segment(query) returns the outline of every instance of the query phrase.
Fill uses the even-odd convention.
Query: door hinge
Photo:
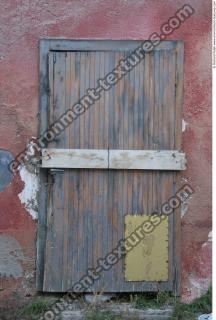
[[[50,169],[50,173],[53,174],[60,173],[64,173],[64,169],[63,169],[53,168],[55,169]]]
[[[56,61],[56,52],[53,52],[53,62],[55,65]]]

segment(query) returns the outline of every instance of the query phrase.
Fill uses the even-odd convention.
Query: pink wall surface
[[[36,136],[38,131],[38,119],[39,103],[38,90],[39,38],[60,37],[72,39],[84,38],[89,39],[146,39],[154,32],[158,32],[162,23],[166,22],[185,2],[181,0],[99,0],[3,0],[1,4],[0,23],[0,119],[0,150],[11,152],[14,156],[23,149],[32,136]],[[190,301],[207,290],[211,280],[211,0],[187,0],[189,4],[195,9],[195,13],[171,35],[167,39],[184,40],[185,44],[183,151],[187,153],[188,165],[188,170],[181,173],[181,182],[188,181],[195,191],[188,203],[182,210],[182,242],[181,246],[182,274],[182,301]],[[0,194],[0,238],[2,254],[0,258],[0,294],[4,302],[16,301],[16,303],[35,293],[35,262],[37,221],[34,217],[35,208],[31,202],[36,201],[37,180],[33,175],[22,172],[16,174],[10,183],[4,187]]]

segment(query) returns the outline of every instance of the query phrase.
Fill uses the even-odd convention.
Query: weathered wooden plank
[[[68,204],[69,218],[68,216],[69,230],[70,230],[69,235],[68,243],[69,249],[67,254],[68,256],[68,274],[65,274],[65,277],[68,278],[68,284],[66,288],[65,286],[65,291],[71,288],[73,284],[73,280],[78,271],[77,270],[78,252],[77,248],[78,238],[79,206],[79,188],[80,178],[79,169],[74,169],[72,170],[68,170],[69,178],[69,183],[68,187],[69,191],[69,200]],[[70,52],[70,80],[71,84],[70,89],[68,93],[70,96],[70,105],[74,104],[79,98],[79,85],[80,81],[79,76],[79,52]],[[79,148],[79,121],[78,119],[69,126],[69,140],[67,148],[74,149]]]
[[[175,137],[174,148],[180,148],[182,140],[182,131],[181,124],[183,103],[184,91],[184,83],[183,85],[184,77],[184,45],[183,41],[178,41],[177,43],[175,55],[176,59],[175,76],[175,84],[176,88],[175,101]],[[173,291],[175,295],[181,295],[181,228],[179,227],[181,224],[181,208],[177,208],[173,217],[174,222],[173,225],[173,232],[175,236],[175,240],[173,244]],[[173,193],[177,192],[178,185],[180,185],[180,175],[174,172],[174,182]]]
[[[64,199],[63,197],[64,205],[64,222],[63,235],[64,239],[63,248],[63,270],[62,289],[70,287],[70,280],[68,276],[70,272],[70,262],[68,262],[69,252],[71,250],[70,243],[70,236],[71,230],[69,220],[70,213],[69,209],[70,195],[70,190],[68,187],[70,184],[70,171],[65,169],[64,176],[65,174],[64,183]],[[71,87],[71,57],[69,53],[66,53],[65,56],[65,112],[70,104],[71,96],[70,97]],[[65,129],[64,136],[64,147],[68,147],[70,142],[70,128],[69,126]]]
[[[110,169],[127,169],[160,170],[186,170],[186,160],[185,153],[174,150],[117,150],[95,149],[49,149],[43,149],[42,154],[42,167],[47,168],[81,168]]]
[[[68,200],[68,183],[67,174],[62,174],[62,172],[49,172],[48,178],[49,188],[49,202],[47,220],[47,234],[46,257],[44,284],[44,288],[49,288],[49,291],[53,291],[53,288],[58,291],[62,291],[67,284],[64,278],[64,274],[67,273],[67,257],[65,253],[67,250],[68,230],[68,208],[67,204]],[[56,121],[60,115],[66,111],[67,105],[69,99],[68,94],[67,81],[69,77],[68,72],[70,72],[69,67],[69,61],[66,62],[67,58],[67,53],[49,53],[49,77],[50,91],[55,94],[50,96],[49,125]],[[52,141],[48,143],[47,148],[55,148],[60,144],[63,148],[68,146],[69,134],[68,128],[64,131]],[[55,277],[58,272],[59,277]],[[57,251],[59,255],[55,255]]]
[[[41,291],[43,289],[44,275],[45,255],[46,230],[47,216],[47,170],[40,170],[40,181],[39,204],[38,224],[37,237],[37,255],[36,268],[37,266],[36,275],[36,280],[37,290]],[[39,86],[40,96],[39,98],[40,110],[39,114],[40,122],[39,134],[42,135],[45,130],[47,130],[48,124],[48,115],[49,101],[48,88],[49,84],[48,67],[48,59],[49,47],[50,43],[49,40],[41,40],[40,45],[39,52],[40,56],[39,69]]]
[[[86,149],[53,149],[43,149],[42,154],[42,167],[45,168],[87,168],[108,169],[108,150]]]
[[[132,169],[155,170],[186,170],[186,165],[185,154],[181,152],[174,150],[109,150],[109,169]]]
[[[184,44],[181,40],[177,43],[176,52],[176,57],[175,78],[176,91],[175,98],[175,109],[176,113],[175,118],[175,148],[181,148],[182,132],[182,125],[181,121],[182,117],[183,99],[184,95],[184,82],[183,84],[184,78],[183,68],[184,66]]]
[[[57,51],[125,51],[134,50],[144,43],[145,40],[80,40],[76,39],[72,40],[64,39],[59,39],[51,38],[49,39],[43,39],[40,41],[50,41],[50,50]],[[153,50],[170,50],[175,48],[177,41],[172,41],[166,40],[168,41],[162,41],[159,45],[155,46]]]

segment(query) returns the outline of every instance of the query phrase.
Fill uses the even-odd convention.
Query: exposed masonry
[[[198,297],[200,297],[205,294],[208,290],[210,285],[211,285],[211,280],[208,278],[201,278],[197,276],[194,274],[190,274],[189,277],[189,288],[192,299],[194,299]]]
[[[11,182],[13,178],[13,174],[11,172],[8,167],[9,163],[14,160],[14,158],[12,154],[8,151],[4,150],[0,150],[0,192],[4,190]]]
[[[15,278],[18,278],[23,276],[23,272],[22,263],[21,263],[24,259],[22,248],[16,239],[10,236],[6,235],[0,235],[0,253],[1,251],[0,260],[0,276],[3,277],[9,277],[11,276]]]

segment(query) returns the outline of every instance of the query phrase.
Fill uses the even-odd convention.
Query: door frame
[[[48,39],[41,39],[39,42],[39,136],[43,134],[48,128],[49,102],[49,81],[48,60],[49,52],[54,51],[85,51],[89,50],[104,51],[111,51],[116,49],[125,51],[126,50],[134,50],[146,40],[89,40],[84,39],[80,40],[74,40],[54,38],[50,38]],[[47,201],[49,189],[48,180],[48,169],[43,168],[39,174],[40,181],[39,204],[37,238],[36,276],[36,286],[38,291],[43,291],[44,270],[45,260],[46,229],[47,223]],[[181,283],[180,250],[180,208],[178,208],[173,215],[173,223],[172,238],[174,239],[172,257],[174,266],[173,277],[174,278],[164,283],[155,282],[155,291],[162,290],[171,291],[177,295],[180,295],[181,288],[180,283]],[[183,41],[179,40],[162,40],[158,47],[178,47],[178,50],[183,51],[184,49]],[[183,79],[181,79],[180,87],[179,89],[182,93],[182,97],[176,100],[176,104],[178,104],[178,109],[182,114],[183,98]],[[177,172],[173,172],[174,178],[173,195],[177,192],[176,179]],[[183,58],[183,52],[182,55],[182,60],[176,63],[184,69]],[[152,286],[145,285],[146,291],[152,291]],[[155,46],[153,50],[157,49]]]

